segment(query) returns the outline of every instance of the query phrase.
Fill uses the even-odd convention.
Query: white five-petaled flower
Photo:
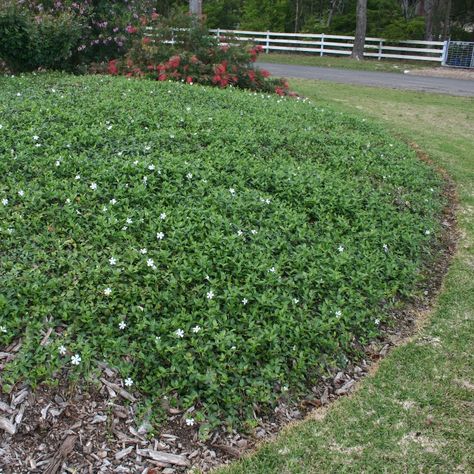
[[[154,171],[155,169],[155,165],[151,164],[148,166],[148,168],[150,171]]]
[[[112,125],[108,125],[107,128],[107,130],[111,130],[113,126]]]
[[[0,326],[0,332],[3,333],[7,333],[7,330],[5,326]]]
[[[114,198],[109,201],[109,202],[111,205],[115,205],[117,202],[118,201]]]
[[[388,252],[388,248],[387,244],[383,244],[383,250],[386,252]]]
[[[229,191],[231,195],[235,195],[236,193],[235,189],[234,188],[230,188]]]
[[[58,351],[60,355],[64,356],[66,354],[67,350],[65,346],[64,345],[60,345],[62,346],[59,346]]]
[[[89,187],[91,188],[89,189],[96,190],[97,188],[97,184],[94,182],[92,182]]]
[[[128,325],[124,322],[126,321],[121,321],[118,326],[120,330],[124,330],[127,326]]]
[[[126,221],[127,224],[132,224],[133,222],[133,220],[131,218],[127,218]]]
[[[39,136],[35,135],[33,137],[34,142],[35,141],[39,140]]]
[[[147,260],[147,266],[149,267],[153,267],[155,266],[154,261],[154,260],[150,258],[148,259]]]
[[[271,267],[268,271],[272,273],[275,273],[276,271],[275,267]]]
[[[140,248],[140,253],[144,255],[147,253],[147,249],[146,248],[142,248],[141,250]]]
[[[79,365],[82,359],[81,358],[79,354],[75,354],[71,359],[71,363],[74,365]]]
[[[193,176],[192,173],[188,173],[186,176],[188,180],[189,178],[189,180],[192,179]]]
[[[242,236],[243,235],[243,231],[242,230],[238,230],[237,233],[238,236]]]
[[[380,319],[375,319],[374,323],[377,325],[381,324],[380,323]]]
[[[252,228],[251,232],[254,236],[255,235],[257,234],[257,230],[253,229]]]
[[[192,418],[188,418],[184,421],[186,421],[186,425],[189,426],[194,426],[195,422],[196,421]]]
[[[60,166],[61,162],[60,160],[56,160],[55,162],[55,166],[58,167]]]
[[[299,299],[298,298],[294,298],[293,300],[294,304],[298,304],[299,303]]]
[[[81,176],[80,175],[76,175],[75,178],[75,180],[80,180],[81,178]]]
[[[7,206],[9,202],[7,198],[3,198],[2,200],[2,204],[5,206]]]
[[[158,232],[156,235],[157,239],[159,240],[163,240],[165,235],[163,232]]]
[[[167,216],[166,213],[161,213],[160,215],[160,219],[163,220],[165,220]]]
[[[338,248],[338,251],[342,253],[344,250],[344,246],[340,245]]]
[[[124,380],[124,383],[126,387],[131,387],[134,383],[132,379],[130,378],[128,378]]]
[[[65,202],[66,204],[70,204],[71,202],[71,201],[68,197]]]
[[[431,231],[430,233],[430,230],[426,229],[428,230],[425,230],[425,235],[430,235]]]
[[[136,159],[133,163],[133,165],[138,165],[139,161],[137,160]]]
[[[103,212],[107,212],[108,208],[105,206],[103,206],[102,210]]]
[[[247,305],[248,301],[247,297],[246,299],[245,297],[243,300],[242,298],[242,303],[243,305]]]
[[[338,319],[342,314],[343,313],[339,310],[338,310],[334,312],[336,313],[335,314]]]
[[[115,264],[116,266],[116,259],[113,257],[112,256],[109,260],[110,265],[114,266]]]
[[[193,333],[198,333],[201,329],[202,328],[198,325],[197,325],[193,327],[192,330]]]
[[[24,196],[25,192],[23,190],[19,190],[18,193],[19,196],[22,197]]]
[[[182,329],[178,329],[175,331],[175,335],[180,338],[183,338],[184,336],[184,331]]]
[[[211,289],[211,291],[207,292],[206,296],[208,300],[209,299],[210,300],[214,298],[214,293]]]
[[[103,292],[105,296],[110,296],[112,292],[112,289],[110,287],[106,287],[108,288],[105,288]]]

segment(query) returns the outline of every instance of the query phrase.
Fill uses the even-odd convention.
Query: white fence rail
[[[231,38],[235,41],[252,42],[262,46],[267,54],[272,51],[313,53],[321,55],[351,55],[354,37],[322,34],[290,33],[248,31],[240,30],[213,29],[209,31],[215,35],[224,43]],[[367,37],[365,43],[364,56],[380,60],[385,58],[410,60],[429,61],[442,63],[447,51],[447,42],[435,41],[391,41],[386,39]]]

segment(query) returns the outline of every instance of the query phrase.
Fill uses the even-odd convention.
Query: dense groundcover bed
[[[441,180],[404,145],[374,126],[319,108],[317,104],[232,90],[223,91],[195,86],[115,78],[42,75],[0,79],[0,349],[21,337],[22,345],[18,357],[5,368],[1,377],[4,390],[23,377],[33,382],[52,379],[65,366],[71,375],[92,376],[99,360],[118,368],[124,380],[158,407],[164,397],[181,408],[197,407],[193,418],[201,424],[246,420],[256,405],[267,406],[280,397],[297,395],[330,364],[341,364],[354,353],[356,342],[364,343],[377,335],[399,297],[411,293],[439,229],[438,218],[442,207]],[[49,328],[53,329],[45,345],[40,344]]]

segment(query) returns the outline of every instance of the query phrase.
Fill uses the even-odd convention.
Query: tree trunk
[[[443,35],[442,37],[444,41],[448,40],[450,35],[450,21],[452,5],[452,0],[446,0],[445,11],[445,15],[443,25]]]
[[[202,16],[202,0],[189,0],[189,8],[190,14],[198,16],[200,19]]]
[[[433,27],[434,5],[434,0],[425,0],[425,40],[428,41],[432,41],[433,39]]]
[[[351,57],[359,61],[363,59],[366,32],[367,20],[367,0],[357,0],[356,19],[356,30],[353,49]]]

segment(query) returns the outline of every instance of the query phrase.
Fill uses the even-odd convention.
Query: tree
[[[189,0],[189,9],[190,13],[199,17],[200,19],[202,16],[202,0]]]
[[[367,0],[357,0],[356,17],[356,29],[353,49],[351,57],[357,60],[362,60],[364,51],[365,40],[367,24]]]

